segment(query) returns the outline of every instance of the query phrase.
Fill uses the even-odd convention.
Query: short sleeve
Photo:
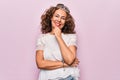
[[[39,50],[44,50],[44,45],[45,47],[44,41],[44,37],[41,33],[40,37],[39,35],[36,43],[36,51]]]
[[[77,38],[76,34],[70,34],[69,37],[69,41],[68,45],[71,46],[69,45],[73,45],[77,47]]]

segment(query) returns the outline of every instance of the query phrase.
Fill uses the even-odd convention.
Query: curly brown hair
[[[51,7],[45,11],[45,12],[41,17],[41,21],[42,19],[41,24],[42,28],[41,26],[41,32],[44,33],[48,33],[52,31],[51,18],[52,18],[54,13],[55,13],[56,9],[57,10],[61,8],[57,6],[59,5],[58,3],[56,7]],[[72,33],[72,34],[76,32],[74,31],[75,25],[74,20],[69,11],[68,9],[67,11],[64,11],[68,14],[67,15],[66,19],[65,24],[61,31],[64,33]],[[64,9],[68,8],[65,6],[63,6],[62,6],[62,9],[64,7]],[[59,4],[62,5],[64,4]]]

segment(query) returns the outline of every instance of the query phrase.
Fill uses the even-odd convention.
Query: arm
[[[67,46],[62,38],[61,34],[61,30],[57,27],[55,27],[54,32],[55,35],[57,40],[60,47],[61,52],[62,54],[62,56],[66,64],[71,65],[74,61],[76,57],[76,47],[74,45],[68,46],[70,47]]]
[[[71,65],[74,61],[76,57],[76,47],[74,46],[68,46],[70,47],[67,46],[62,38],[63,37],[57,37],[58,42],[60,47],[63,58],[66,64],[67,63],[69,65]]]
[[[38,68],[43,69],[52,70],[53,69],[62,68],[63,66],[63,64],[65,68],[66,67],[69,65],[65,64],[64,65],[61,61],[57,61],[45,60],[43,56],[43,50],[37,50],[36,53],[36,61]]]

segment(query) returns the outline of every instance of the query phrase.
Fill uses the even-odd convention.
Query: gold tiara
[[[68,7],[64,6],[64,4],[57,4],[56,7],[63,10],[68,13],[70,13],[70,9],[69,11]]]

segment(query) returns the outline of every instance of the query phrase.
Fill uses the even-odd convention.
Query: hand
[[[61,29],[60,29],[57,27],[54,28],[54,33],[56,37],[56,38],[61,37]]]
[[[73,67],[77,67],[77,65],[81,62],[77,59],[79,58],[75,58],[75,60],[71,66]]]

